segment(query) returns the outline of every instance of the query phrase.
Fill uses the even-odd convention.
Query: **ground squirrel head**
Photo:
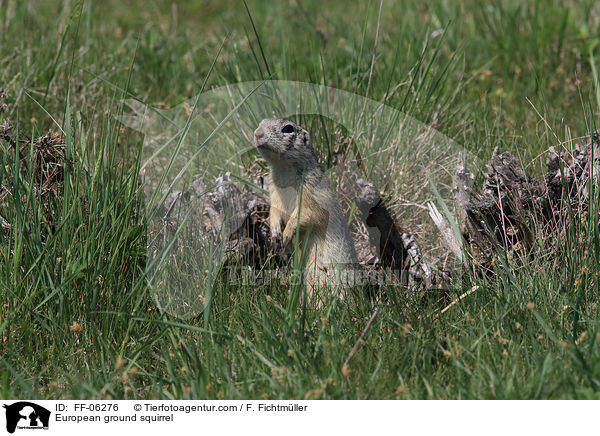
[[[301,127],[290,121],[282,119],[263,119],[254,133],[255,145],[263,157],[273,166],[292,166],[298,168],[313,168],[317,161],[312,145],[309,133]]]

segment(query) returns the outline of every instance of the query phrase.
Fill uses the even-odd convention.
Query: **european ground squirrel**
[[[316,157],[309,134],[306,130],[290,121],[281,119],[263,119],[254,133],[255,144],[259,152],[269,162],[271,171],[268,183],[271,205],[269,221],[273,243],[281,242],[284,248],[290,246],[298,232],[299,238],[298,245],[302,254],[306,254],[305,273],[311,292],[314,285],[335,284],[336,274],[358,264],[352,238],[336,196],[326,175]]]

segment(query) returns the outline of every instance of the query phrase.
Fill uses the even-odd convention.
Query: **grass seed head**
[[[351,372],[347,364],[344,364],[342,368],[342,373],[345,377],[349,377]]]
[[[115,370],[119,370],[120,369],[124,366],[126,362],[124,358],[121,356],[119,356],[116,361],[115,368]]]

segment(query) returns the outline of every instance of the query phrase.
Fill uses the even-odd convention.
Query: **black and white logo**
[[[6,430],[10,433],[14,433],[16,429],[48,429],[51,412],[43,407],[31,402],[21,401],[23,402],[17,402],[10,405],[4,405],[6,417]]]

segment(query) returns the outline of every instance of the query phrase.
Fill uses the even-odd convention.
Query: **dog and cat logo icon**
[[[43,407],[31,402],[22,401],[8,405],[4,405],[6,417],[6,429],[10,434],[14,433],[16,429],[48,429],[51,412]]]

